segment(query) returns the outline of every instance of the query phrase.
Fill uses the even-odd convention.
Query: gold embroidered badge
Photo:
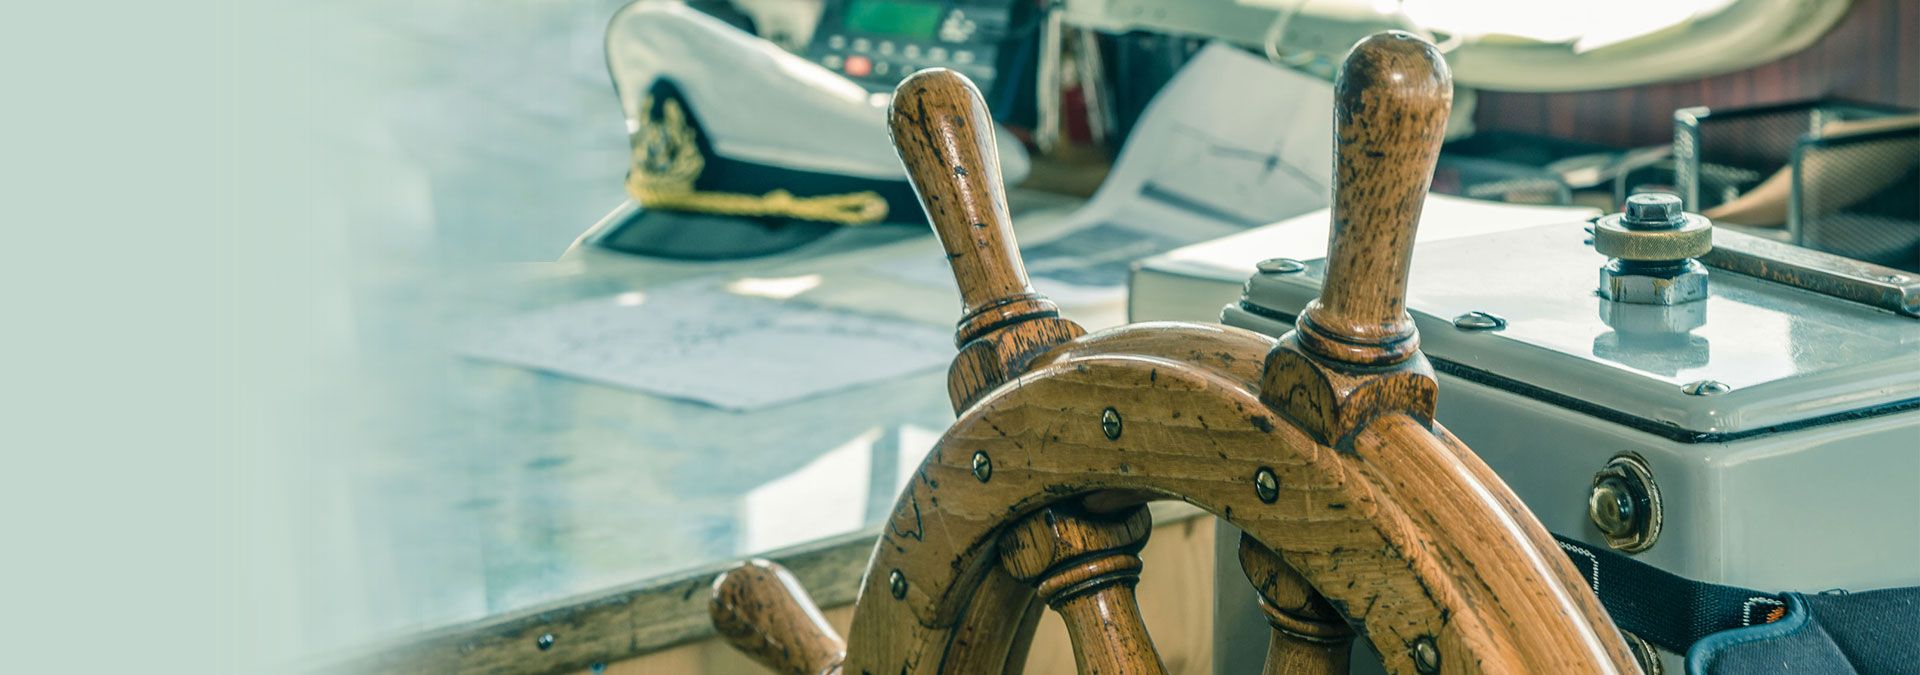
[[[740,216],[779,216],[851,225],[865,225],[883,221],[889,208],[883,196],[871,191],[841,194],[797,197],[785,190],[774,190],[759,195],[695,190],[694,184],[706,167],[686,112],[677,99],[669,99],[657,106],[650,95],[641,102],[642,115],[632,136],[632,165],[626,183],[628,193],[645,207]]]

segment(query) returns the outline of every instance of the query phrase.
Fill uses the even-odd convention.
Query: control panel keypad
[[[824,67],[859,81],[872,91],[888,91],[902,78],[923,68],[942,67],[960,71],[987,89],[997,74],[995,65],[1000,41],[1005,39],[1011,17],[1008,2],[964,2],[947,10],[928,34],[910,36],[897,33],[883,35],[851,29],[846,25],[826,20],[810,51],[810,58]],[[829,19],[836,13],[828,11]]]

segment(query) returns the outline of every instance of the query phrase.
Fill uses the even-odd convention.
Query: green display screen
[[[845,16],[847,30],[862,33],[932,37],[945,10],[943,2],[914,2],[898,0],[854,0],[848,4]]]

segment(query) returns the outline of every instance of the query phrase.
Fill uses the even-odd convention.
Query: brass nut
[[[1648,464],[1635,453],[1623,453],[1611,459],[1605,467],[1594,475],[1588,499],[1588,517],[1605,537],[1609,547],[1627,553],[1636,553],[1652,547],[1660,534],[1663,518],[1660,492]]]
[[[1602,218],[1594,224],[1593,239],[1595,252],[1620,260],[1653,262],[1682,260],[1701,256],[1712,250],[1712,222],[1699,214],[1683,214],[1684,222],[1681,226],[1670,229],[1632,229],[1625,223],[1623,214],[1614,214]]]

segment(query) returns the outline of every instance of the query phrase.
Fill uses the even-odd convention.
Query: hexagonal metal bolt
[[[1633,230],[1650,229],[1671,229],[1684,224],[1684,213],[1679,196],[1669,193],[1642,193],[1630,196],[1626,201],[1622,224]]]
[[[1677,305],[1704,299],[1708,296],[1708,271],[1695,259],[1712,249],[1712,222],[1703,216],[1685,212],[1678,196],[1666,193],[1644,193],[1629,197],[1622,212],[1597,219],[1592,226],[1594,250],[1609,257],[1609,262],[1600,270],[1598,293],[1602,297],[1616,302],[1653,305]]]
[[[1683,263],[1671,266],[1655,267],[1636,265],[1628,261],[1614,260],[1601,268],[1599,274],[1599,293],[1603,298],[1616,302],[1655,305],[1673,305],[1705,299],[1708,295],[1708,270],[1696,260],[1686,259]]]

